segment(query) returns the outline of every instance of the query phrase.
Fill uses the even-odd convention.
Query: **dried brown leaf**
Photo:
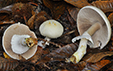
[[[69,13],[74,20],[75,20],[76,22],[77,18],[78,11],[81,9],[77,8],[68,6],[68,8],[67,8]]]
[[[26,21],[24,22],[28,21],[28,19],[32,16],[32,12],[33,8],[30,4],[24,3],[15,3],[12,8],[12,17],[14,18],[15,22],[23,22]]]
[[[76,7],[81,8],[85,6],[90,5],[87,1],[88,0],[63,0],[70,4]]]
[[[92,5],[96,7],[101,9],[102,11],[106,13],[107,12],[113,12],[113,1],[95,1],[91,3]]]
[[[12,11],[2,10],[0,12],[0,21],[9,21],[11,18],[11,14],[12,16],[11,12]]]
[[[16,60],[11,59],[7,59],[0,57],[0,69],[4,71],[7,71],[13,69],[18,66],[19,62]]]
[[[111,25],[112,28],[113,26],[113,13],[109,13],[111,14],[108,16],[108,19]]]
[[[27,24],[30,28],[31,29],[35,29],[33,28],[38,29],[40,25],[40,24],[47,20],[48,19],[50,19],[49,15],[44,11],[42,11],[37,14],[35,14],[29,19]]]
[[[83,68],[85,67],[87,63],[84,61],[82,61],[78,63],[74,66],[77,66],[79,70],[85,69]]]
[[[33,63],[34,63],[38,60],[41,59],[42,55],[50,53],[49,52],[49,50],[43,50],[43,48],[39,46],[38,47],[37,51],[33,57],[28,60]]]
[[[28,25],[31,30],[32,28],[33,30],[34,26],[35,14],[28,20],[28,21],[26,25]]]
[[[59,48],[53,51],[47,55],[39,61],[36,63],[36,64],[48,62],[53,61],[65,61],[66,58],[68,58],[77,50],[78,46],[77,44],[70,44],[66,45],[64,47],[60,48]]]
[[[54,2],[50,0],[43,0],[44,5],[50,9],[52,14],[52,17],[57,20],[58,18],[59,20],[59,18],[65,11],[66,6],[65,2],[61,1],[62,2]]]
[[[86,66],[82,71],[89,71],[87,70],[94,71],[98,71],[106,65],[112,62],[109,60],[102,60],[93,64],[87,63]]]
[[[112,56],[113,54],[113,52],[109,51],[105,52],[101,52],[93,54],[89,54],[87,58],[85,59],[84,57],[84,61],[88,62],[93,63],[100,61],[103,57],[110,56]]]
[[[15,4],[13,3],[21,2],[26,3],[30,1],[34,1],[32,0],[0,0],[0,8],[4,7],[8,5]]]

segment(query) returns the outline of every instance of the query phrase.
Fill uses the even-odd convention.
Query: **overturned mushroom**
[[[62,25],[57,21],[53,20],[48,20],[44,22],[40,25],[39,30],[41,34],[42,35],[46,37],[45,40],[50,41],[51,38],[56,38],[60,37],[63,33],[64,29]],[[39,43],[40,47],[41,45],[44,49],[45,47],[45,45],[49,45],[50,44],[46,42],[43,46],[43,43],[45,42],[41,41]]]
[[[82,8],[79,12],[77,18],[77,24],[78,30],[81,36],[76,37],[72,39],[73,44],[76,40],[81,39],[78,50],[69,58],[70,61],[74,63],[78,63],[86,53],[87,45],[88,44],[91,48],[95,48],[100,47],[101,50],[108,42],[109,42],[111,34],[111,29],[110,24],[107,18],[103,12],[99,9],[95,7],[91,6],[86,6]]]
[[[35,53],[37,50],[37,45],[36,45],[32,48],[29,49],[28,44],[26,47],[26,43],[24,43],[25,40],[23,39],[31,37],[34,38],[36,38],[36,36],[34,32],[30,31],[30,29],[28,28],[29,27],[23,24],[17,23],[14,24],[8,27],[5,31],[3,35],[3,37],[2,41],[3,47],[5,51],[11,58],[15,59],[20,60],[20,55],[27,60],[28,59],[32,57]]]

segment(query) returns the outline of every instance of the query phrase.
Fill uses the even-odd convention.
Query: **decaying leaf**
[[[67,8],[69,13],[74,20],[76,21],[77,19],[77,17],[78,11],[81,9],[73,7],[69,6]]]
[[[27,24],[31,30],[32,28],[33,30],[34,26],[35,14],[28,20]]]
[[[37,51],[33,57],[28,60],[32,63],[34,63],[38,60],[41,59],[42,55],[47,54],[50,52],[47,50],[43,50],[43,48],[39,46],[36,48],[38,48]]]
[[[41,63],[42,61],[42,63],[52,61],[65,61],[65,59],[70,57],[77,49],[78,45],[76,43],[74,44],[70,44],[63,46],[65,47],[59,48],[53,51],[44,57],[35,64],[37,64]]]
[[[15,22],[23,22],[27,20],[32,16],[32,12],[33,8],[32,6],[26,3],[25,4],[23,3],[15,3],[13,7],[12,8],[12,15],[14,19]]]
[[[108,67],[106,71],[113,71],[113,63],[112,61],[110,67],[108,64],[109,68]]]
[[[108,19],[111,25],[112,28],[113,26],[113,13],[109,13],[111,14],[108,16]]]
[[[0,21],[9,21],[11,18],[11,14],[12,16],[11,12],[12,11],[2,10],[0,12]]]
[[[76,7],[81,8],[85,6],[90,5],[87,1],[88,0],[63,0],[70,4]]]
[[[15,4],[13,3],[21,2],[25,3],[30,1],[34,1],[32,0],[0,0],[0,8],[3,7],[7,6],[8,5]]]
[[[82,71],[89,71],[87,70],[92,71],[98,71],[103,67],[108,64],[112,62],[109,60],[102,60],[98,62],[97,62],[94,64],[87,63],[85,67]]]
[[[77,66],[79,70],[85,69],[83,68],[85,67],[87,63],[84,61],[82,61],[78,63],[74,66]]]
[[[88,57],[84,58],[84,61],[88,62],[93,63],[100,61],[103,57],[110,56],[112,56],[113,54],[113,52],[109,51],[105,52],[101,52],[93,54],[90,54],[86,56]]]
[[[65,2],[61,1],[62,2],[57,2],[57,3],[50,0],[43,0],[44,5],[50,9],[52,14],[52,17],[57,20],[58,18],[59,20],[59,18],[64,12],[66,7]]]
[[[11,59],[7,59],[0,57],[0,69],[3,71],[8,71],[12,69],[13,69],[18,66],[19,62],[16,60]]]
[[[95,1],[91,3],[92,5],[96,7],[101,9],[102,11],[106,13],[107,12],[113,12],[113,1]]]
[[[39,29],[40,24],[47,20],[48,19],[50,19],[49,15],[44,11],[39,12],[38,14],[34,14],[28,21],[26,25],[28,25],[30,29],[35,29],[35,31],[38,27]],[[37,31],[38,31],[38,30],[37,29]]]

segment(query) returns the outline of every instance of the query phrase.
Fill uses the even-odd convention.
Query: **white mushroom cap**
[[[30,38],[30,36],[28,35],[13,35],[12,39],[11,40],[11,47],[13,52],[17,54],[22,54],[29,50],[29,48],[26,44],[25,42],[25,38]]]
[[[11,58],[15,59],[20,60],[19,55],[13,52],[11,48],[11,40],[14,34],[15,35],[28,35],[34,38],[36,38],[36,36],[34,32],[30,31],[29,27],[23,24],[16,23],[8,27],[5,31],[3,35],[2,42],[3,47],[5,51]],[[37,45],[34,46],[34,47],[30,49],[26,52],[20,55],[22,56],[22,57],[26,59],[26,60],[30,58],[34,55],[37,50]]]
[[[77,18],[77,24],[78,30],[81,36],[85,31],[86,31],[94,24],[98,22],[98,24],[99,22],[101,26],[100,29],[95,32],[92,36],[92,37],[94,44],[93,48],[99,47],[99,45],[101,50],[109,41],[111,36],[111,28],[110,23],[107,18],[105,14],[99,9],[95,7],[91,6],[86,6],[82,8],[79,12]],[[100,45],[101,42],[101,47]]]
[[[49,38],[56,38],[60,37],[63,33],[64,28],[63,27],[58,21],[52,20],[48,20],[44,22],[40,25],[39,30],[41,34],[41,35],[45,36]]]

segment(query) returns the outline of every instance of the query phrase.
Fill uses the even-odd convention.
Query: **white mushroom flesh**
[[[13,52],[17,54],[22,54],[29,50],[29,47],[25,45],[27,44],[24,42],[25,38],[29,38],[31,36],[27,35],[13,35],[12,39],[11,40],[11,47]]]

